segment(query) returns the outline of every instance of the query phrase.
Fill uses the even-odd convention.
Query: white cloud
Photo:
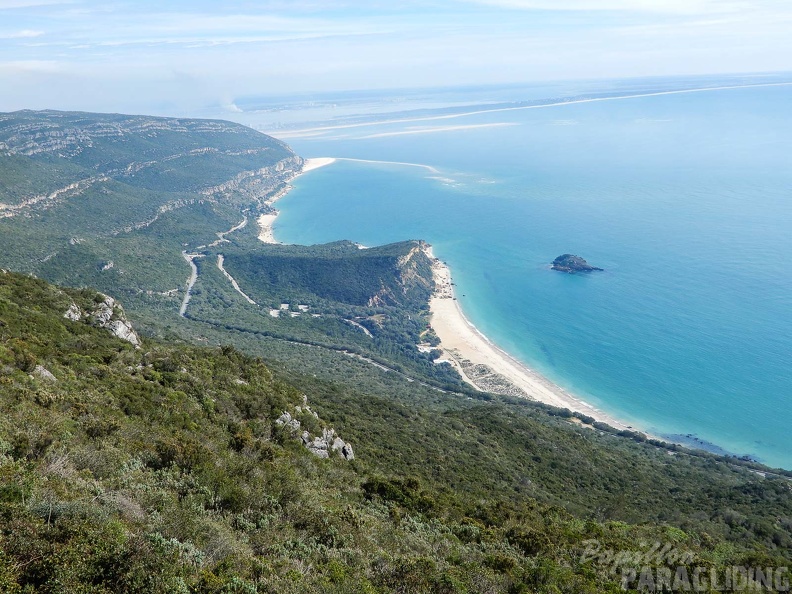
[[[74,49],[99,48],[121,48],[127,46],[179,45],[190,48],[280,43],[313,40],[342,36],[347,38],[389,34],[399,26],[382,20],[361,18],[339,19],[320,19],[268,14],[240,14],[218,15],[184,12],[135,12],[128,14],[110,12],[93,15],[90,20],[69,11],[68,18],[63,16],[52,24],[63,29],[63,34],[50,36],[53,40],[30,47],[66,46]],[[69,23],[68,29],[63,27],[64,21]]]
[[[680,14],[716,14],[728,12],[736,12],[752,8],[751,3],[746,1],[733,0],[466,0],[467,2],[511,9],[561,11],[617,11]]]
[[[0,0],[0,10],[5,10],[43,6],[61,5],[66,4],[71,4],[73,0]]]
[[[0,33],[0,39],[21,39],[32,38],[39,37],[45,33],[42,31],[24,29],[26,30],[22,30],[8,33]]]
[[[787,0],[443,0],[366,1],[366,11],[353,10],[364,0],[267,0],[233,3],[234,9],[206,0],[124,3],[77,0],[70,3],[51,0],[0,0],[0,39],[4,39],[0,67],[0,109],[41,104],[81,108],[167,112],[184,111],[186,105],[224,105],[233,113],[233,98],[270,92],[308,92],[329,90],[518,82],[532,80],[792,70],[792,4]],[[20,6],[43,7],[5,12],[1,9]],[[57,4],[70,4],[67,10],[44,7]]]
[[[7,74],[19,75],[45,73],[58,73],[62,71],[62,65],[56,61],[48,60],[17,60],[13,61],[0,61],[0,74],[9,75]]]

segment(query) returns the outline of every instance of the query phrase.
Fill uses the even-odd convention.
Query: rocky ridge
[[[11,179],[42,179],[43,183],[33,184],[14,182],[0,199],[0,218],[27,215],[37,210],[49,209],[67,200],[90,193],[107,192],[113,182],[160,191],[172,171],[189,172],[173,176],[171,188],[196,197],[181,196],[168,201],[144,220],[124,226],[125,231],[147,226],[161,213],[202,201],[234,201],[244,208],[267,210],[265,203],[302,169],[303,162],[284,143],[241,125],[224,121],[47,111],[20,111],[0,115],[0,156],[15,158],[13,167],[24,167],[19,171],[12,171]],[[51,183],[50,168],[69,167],[58,174],[59,184]]]
[[[163,133],[192,134],[237,133],[242,126],[219,120],[205,120],[143,116],[122,116],[115,114],[101,114],[101,119],[97,120],[97,114],[47,111],[41,112],[24,110],[16,113],[0,114],[0,129],[3,133],[0,143],[0,154],[7,156],[17,155],[30,156],[50,153],[67,158],[77,156],[103,139],[123,140],[133,137],[155,138]],[[194,154],[215,150],[211,147],[199,147],[188,151]],[[47,116],[47,121],[43,122],[38,118],[43,114]],[[243,154],[242,150],[230,154]]]
[[[140,348],[141,342],[137,334],[125,314],[122,307],[112,297],[99,293],[98,296],[103,299],[95,304],[97,305],[89,311],[85,311],[73,302],[63,316],[65,318],[75,322],[86,322],[108,330],[115,336],[132,344],[136,348]]]
[[[433,286],[431,270],[432,263],[431,259],[427,254],[428,244],[422,240],[414,241],[414,246],[405,254],[395,260],[396,284],[387,284],[383,279],[379,290],[368,299],[367,306],[372,307],[397,306],[409,299],[411,294],[419,292],[431,293]]]
[[[272,199],[273,195],[285,184],[295,177],[302,169],[304,160],[297,156],[293,156],[279,161],[274,165],[251,171],[243,171],[224,183],[201,190],[202,195],[218,199],[235,194],[240,195],[257,204],[259,208],[266,207],[265,202]]]
[[[336,454],[343,459],[349,461],[355,458],[351,444],[345,441],[337,435],[334,429],[323,427],[320,434],[313,436],[310,431],[303,428],[306,416],[311,417],[315,420],[321,422],[317,413],[310,408],[307,403],[307,396],[303,395],[303,405],[294,407],[293,414],[286,410],[275,422],[276,425],[287,428],[295,436],[299,434],[299,438],[304,446],[317,457],[328,459],[332,454]],[[304,418],[302,423],[297,417]]]

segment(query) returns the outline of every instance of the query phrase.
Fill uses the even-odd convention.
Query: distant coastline
[[[275,130],[265,132],[281,139],[299,138],[319,135],[323,132],[367,127],[379,125],[423,122],[454,119],[477,115],[559,107],[608,101],[639,99],[650,97],[753,88],[792,86],[792,82],[785,81],[781,82],[716,86],[637,93],[633,93],[603,97],[586,97],[574,99],[552,100],[546,103],[475,109],[457,113],[409,117],[361,122],[338,124],[289,130],[287,131]],[[440,128],[432,131],[442,131],[454,128]],[[495,126],[500,126],[505,124],[496,122]],[[414,133],[428,132],[425,130]]]

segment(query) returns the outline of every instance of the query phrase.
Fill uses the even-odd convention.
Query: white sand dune
[[[336,160],[335,158],[325,157],[321,157],[319,158],[310,158],[305,160],[301,173],[305,173],[334,163]]]
[[[278,243],[274,238],[273,227],[275,221],[278,215],[275,213],[266,214],[260,215],[257,221],[259,228],[259,232],[258,239],[263,242],[271,244]]]
[[[413,167],[422,168],[434,174],[440,173],[437,169],[429,165],[416,163],[396,161],[375,160],[351,158],[338,158],[334,160],[341,161],[356,162],[361,163],[378,164],[395,165]]]

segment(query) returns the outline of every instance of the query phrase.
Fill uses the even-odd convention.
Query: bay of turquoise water
[[[335,130],[322,136],[289,139],[298,154],[427,164],[440,172],[410,166],[339,161],[298,178],[294,190],[281,200],[274,234],[280,241],[309,244],[348,239],[371,245],[416,238],[428,240],[453,271],[462,308],[474,324],[500,346],[563,387],[633,425],[658,434],[692,434],[738,455],[750,455],[770,465],[792,469],[792,119],[792,87],[765,87],[615,100],[475,115],[452,119],[377,125]],[[553,258],[570,251],[607,271],[586,276],[568,275],[548,270]],[[431,132],[429,127],[498,125]]]

